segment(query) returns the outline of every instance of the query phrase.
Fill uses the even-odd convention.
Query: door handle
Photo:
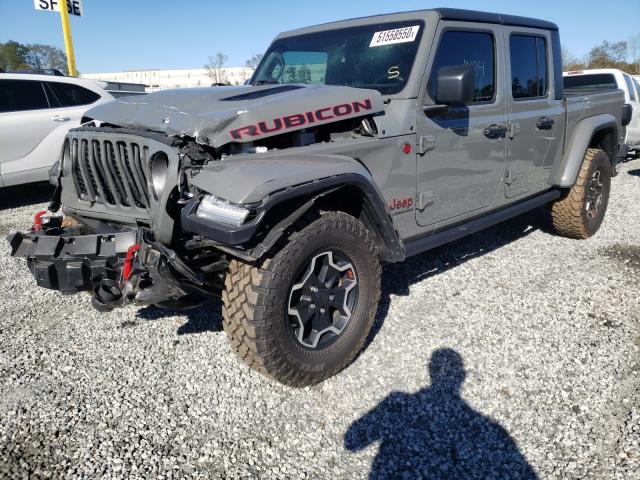
[[[497,124],[492,124],[484,129],[484,134],[486,137],[491,139],[504,138],[506,137],[507,129],[505,126]]]
[[[537,121],[536,126],[538,130],[550,130],[553,128],[555,121],[546,117],[542,117]]]
[[[71,120],[71,118],[67,116],[62,116],[56,115],[52,117],[51,116],[51,120],[57,122],[66,122]]]

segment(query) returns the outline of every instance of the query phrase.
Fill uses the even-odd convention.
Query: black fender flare
[[[278,191],[266,196],[260,204],[242,205],[255,212],[254,219],[239,227],[232,227],[213,224],[195,216],[201,198],[193,198],[183,209],[181,215],[181,223],[183,231],[195,233],[214,242],[217,247],[226,252],[247,261],[256,261],[269,251],[286,230],[315,205],[318,200],[346,187],[355,187],[361,194],[363,210],[370,224],[376,231],[381,260],[388,263],[402,261],[405,257],[404,246],[387,211],[386,205],[380,192],[369,180],[360,174],[346,173],[316,180]],[[246,248],[254,237],[267,213],[273,208],[285,202],[305,197],[306,201],[270,229],[268,233],[256,244]]]

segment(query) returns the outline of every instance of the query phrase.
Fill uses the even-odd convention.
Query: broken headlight
[[[232,204],[224,200],[213,195],[206,195],[200,203],[196,212],[196,217],[217,223],[226,225],[240,227],[244,222],[249,214],[249,210],[237,205]]]

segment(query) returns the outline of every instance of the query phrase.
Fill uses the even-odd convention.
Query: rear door
[[[42,82],[35,80],[7,79],[0,79],[0,173],[3,177],[12,173],[37,168],[37,166],[31,165],[27,157],[55,127],[55,123],[50,121],[51,114],[47,97]]]
[[[439,114],[424,113],[421,104],[417,115],[417,136],[422,149],[417,158],[417,199],[416,220],[419,225],[432,229],[459,222],[480,212],[493,204],[501,187],[505,166],[505,142],[503,137],[507,121],[504,91],[504,69],[502,57],[496,53],[502,49],[501,27],[496,25],[477,25],[460,22],[440,22],[436,36],[439,40],[428,69],[429,75],[424,104],[436,102],[435,80],[438,69],[446,66],[467,65],[474,68],[476,81],[474,100],[469,105],[453,106],[447,111]],[[496,134],[486,132],[491,127]]]
[[[631,121],[627,127],[627,143],[632,146],[640,145],[640,100],[638,96],[640,93],[636,88],[637,83],[633,78],[626,74],[623,75],[629,93],[630,101],[632,108],[632,117]]]
[[[553,89],[553,75],[551,47],[551,35],[549,31],[515,27],[504,27],[507,63],[507,77],[510,83],[507,94],[508,100],[507,104],[509,121],[507,156],[507,171],[505,176],[506,194],[509,198],[532,194],[548,188],[547,180],[558,149],[562,142],[557,139],[562,134],[563,100],[556,100]]]

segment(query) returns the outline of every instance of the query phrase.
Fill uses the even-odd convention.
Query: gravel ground
[[[91,308],[87,295],[67,296],[37,288],[23,261],[8,257],[6,243],[0,256],[0,473],[1,477],[276,478],[365,478],[400,472],[399,478],[498,478],[640,478],[640,211],[640,159],[624,165],[614,182],[609,212],[599,233],[589,241],[573,241],[550,235],[539,211],[385,270],[383,298],[370,344],[350,368],[319,386],[298,390],[282,387],[245,368],[233,357],[221,328],[218,301],[186,313],[130,308],[102,315]],[[0,232],[4,236],[10,228],[28,228],[33,213],[43,207],[47,194],[36,187],[5,192],[0,200]]]

